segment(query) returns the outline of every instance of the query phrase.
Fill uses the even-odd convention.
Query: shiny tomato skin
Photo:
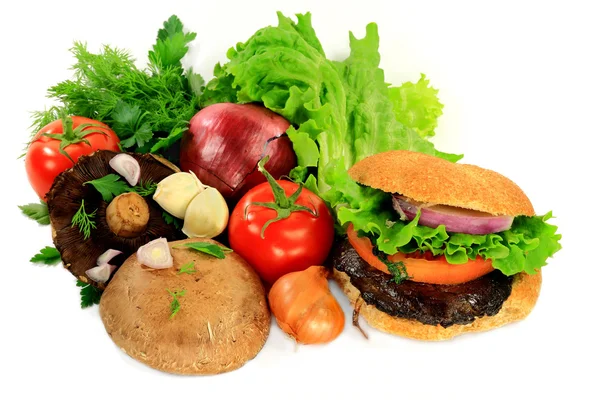
[[[242,197],[231,214],[228,231],[230,247],[250,264],[265,282],[272,284],[280,277],[290,272],[300,271],[314,265],[322,265],[329,253],[334,239],[334,222],[328,208],[322,199],[307,189],[303,188],[300,196],[295,204],[305,206],[318,212],[317,218],[306,211],[293,212],[288,218],[273,223],[265,229],[264,238],[261,238],[261,230],[265,223],[277,216],[276,212],[268,208],[250,204],[254,202],[274,202],[272,188],[265,182],[253,188]],[[279,182],[288,197],[299,187],[295,183],[280,180]]]
[[[34,137],[25,156],[25,164],[27,173],[31,186],[40,198],[44,199],[56,177],[62,172],[72,167],[74,163],[58,151],[61,141],[41,135],[45,133],[56,134],[63,134],[62,120],[58,119],[43,127]],[[88,127],[83,130],[102,130],[106,135],[99,133],[92,133],[84,137],[89,141],[90,145],[83,142],[69,145],[64,149],[76,163],[80,156],[90,154],[97,150],[106,150],[119,151],[119,137],[107,125],[95,120],[83,117],[73,116],[73,129],[82,124],[97,124],[103,127]]]

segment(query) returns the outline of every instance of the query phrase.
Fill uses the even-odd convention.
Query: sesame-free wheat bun
[[[419,202],[459,207],[498,215],[517,216],[521,215],[534,216],[534,208],[525,193],[512,181],[499,173],[473,165],[455,163],[427,154],[402,150],[397,150],[375,154],[360,161],[349,169],[349,176],[361,184],[392,193],[398,193]]]
[[[195,375],[217,374],[237,369],[256,356],[266,341],[270,326],[270,317],[264,289],[258,276],[242,258],[233,252],[227,253],[224,260],[190,249],[173,247],[187,242],[202,241],[219,244],[209,239],[188,239],[169,243],[174,261],[174,267],[166,269],[151,269],[141,265],[134,253],[118,270],[101,297],[100,314],[107,332],[116,345],[133,358],[155,369],[176,374]],[[173,298],[169,292],[185,291],[184,295],[179,297],[180,309],[172,318],[171,302]],[[194,263],[195,273],[180,273],[181,267],[189,263]]]
[[[360,291],[351,283],[350,278],[346,273],[333,269],[333,278],[348,298],[353,306],[367,322],[372,327],[387,333],[408,338],[427,341],[434,341],[447,340],[466,333],[482,332],[503,326],[523,319],[529,315],[536,303],[540,293],[542,280],[541,273],[530,275],[523,273],[517,274],[512,282],[511,294],[504,302],[498,313],[494,315],[477,318],[473,322],[465,324],[457,324],[447,327],[425,324],[418,321],[392,316],[380,310],[374,305],[365,303]]]

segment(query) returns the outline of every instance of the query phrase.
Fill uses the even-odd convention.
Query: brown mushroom
[[[96,266],[97,258],[108,249],[121,250],[123,254],[110,262],[117,265],[141,246],[157,238],[162,237],[172,240],[184,237],[174,226],[166,223],[162,216],[163,210],[150,196],[142,197],[135,193],[129,193],[118,196],[109,203],[105,202],[100,194],[93,186],[83,184],[116,172],[109,166],[109,160],[118,153],[102,150],[87,156],[82,156],[74,166],[57,177],[47,196],[51,224],[54,231],[54,243],[60,254],[66,268],[81,281],[89,283],[101,289],[105,288],[106,284],[94,282],[86,276],[85,272]],[[130,154],[140,163],[141,175],[140,182],[159,182],[166,177],[178,171],[176,167],[149,154]],[[89,212],[96,210],[95,218],[96,228],[91,230],[90,238],[86,239],[77,226],[72,226],[72,219],[81,206],[82,200],[85,200],[85,209]]]
[[[195,242],[219,243],[209,239],[189,239],[169,243],[174,262],[173,267],[165,269],[150,269],[139,263],[135,254],[125,261],[102,296],[100,304],[100,315],[108,334],[119,348],[135,359],[153,368],[172,373],[190,375],[205,375],[221,373],[237,369],[256,356],[265,344],[270,328],[270,314],[264,288],[256,272],[236,253],[230,252],[222,259],[179,246],[184,243]],[[180,293],[180,309],[175,315],[171,308],[172,296],[168,291]],[[192,273],[182,273],[183,266],[191,266]]]

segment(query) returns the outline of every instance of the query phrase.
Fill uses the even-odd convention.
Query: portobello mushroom
[[[164,221],[162,208],[152,199],[152,194],[143,197],[136,193],[125,193],[114,198],[110,203],[103,200],[102,196],[94,186],[85,183],[115,173],[108,163],[118,153],[101,149],[88,156],[82,156],[72,168],[60,174],[55,180],[47,196],[47,202],[53,233],[54,244],[61,255],[65,268],[80,280],[101,289],[105,288],[106,284],[93,281],[86,276],[86,271],[96,266],[98,257],[108,249],[120,250],[124,253],[114,259],[110,263],[118,266],[141,246],[155,239],[163,237],[170,241],[183,237],[175,226]],[[157,183],[166,177],[179,171],[177,167],[167,161],[149,154],[129,154],[139,162],[141,171],[140,183]],[[82,205],[82,200],[87,214],[95,212],[93,220],[96,226],[91,230],[87,239],[77,226],[72,223],[72,219]]]

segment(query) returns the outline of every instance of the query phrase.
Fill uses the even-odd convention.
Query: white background
[[[2,137],[2,216],[3,259],[0,283],[0,364],[1,374],[0,399],[22,399],[38,397],[67,399],[140,398],[229,398],[244,396],[263,398],[399,398],[541,398],[546,397],[599,398],[598,379],[599,258],[598,177],[600,82],[598,13],[588,4],[571,1],[559,5],[546,2],[443,3],[364,0],[360,2],[207,1],[165,2],[102,1],[1,2],[0,11],[0,78]],[[276,9],[290,14],[312,10],[315,29],[330,58],[343,58],[348,52],[347,39],[349,29],[362,38],[365,24],[375,20],[380,27],[382,63],[388,83],[416,80],[424,71],[438,89],[445,107],[435,141],[441,150],[464,153],[464,161],[497,170],[517,182],[530,197],[538,214],[553,209],[563,237],[563,248],[543,270],[544,282],[539,302],[528,320],[488,333],[471,335],[440,343],[425,343],[393,337],[370,329],[368,342],[350,325],[351,309],[338,290],[334,291],[347,313],[346,330],[330,345],[296,348],[275,325],[263,351],[241,370],[214,377],[179,377],[154,371],[125,356],[106,335],[96,307],[81,311],[73,276],[58,267],[33,266],[27,260],[42,247],[51,244],[50,231],[21,216],[15,205],[37,200],[27,181],[22,161],[16,159],[28,137],[29,112],[48,105],[44,89],[70,76],[72,59],[68,50],[75,39],[87,42],[94,51],[103,43],[130,49],[142,66],[162,22],[175,12],[198,37],[187,60],[209,79],[215,62],[225,60],[226,49],[269,24],[276,24]]]

